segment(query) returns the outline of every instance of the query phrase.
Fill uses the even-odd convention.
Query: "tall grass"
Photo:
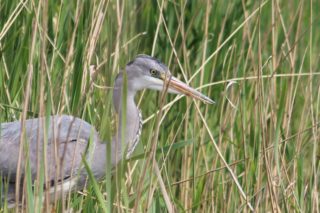
[[[69,208],[86,211],[152,212],[175,211],[225,212],[250,211],[319,212],[319,169],[319,125],[320,95],[319,58],[320,34],[318,34],[320,2],[309,0],[293,0],[289,2],[276,0],[258,1],[189,1],[111,1],[101,0],[75,1],[14,0],[0,2],[0,121],[5,122],[54,114],[71,114],[84,119],[96,127],[104,141],[111,141],[116,121],[112,104],[112,88],[115,74],[139,53],[152,54],[167,64],[173,74],[214,99],[218,104],[208,105],[174,95],[167,95],[164,102],[158,92],[146,91],[137,95],[137,101],[145,119],[140,143],[130,160],[120,163],[112,178],[110,164],[106,169],[106,180],[98,183],[90,177],[86,191],[71,194],[67,201],[55,206],[58,211]],[[26,212],[34,207],[41,208],[34,196],[28,179],[28,188],[24,195],[28,198]],[[45,203],[42,208],[49,209],[49,203]],[[5,206],[0,212],[8,210]]]

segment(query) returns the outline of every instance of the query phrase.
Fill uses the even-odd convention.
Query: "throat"
[[[117,154],[118,156],[122,156],[128,159],[131,155],[139,142],[142,129],[142,117],[141,112],[137,107],[134,102],[134,100],[133,96],[128,96],[127,98],[126,117],[125,130],[124,135],[121,134],[123,126],[122,121],[122,115],[123,117],[125,112],[123,112],[120,108],[118,112],[119,117],[119,121],[117,131],[117,135],[114,139],[112,144],[115,148],[112,150],[117,150]],[[122,147],[122,143],[124,143],[124,147]],[[122,141],[122,136],[124,136],[123,140]]]
[[[115,154],[122,157],[116,159],[120,160],[123,157],[129,158],[131,154],[132,154],[136,147],[139,142],[142,129],[142,118],[141,113],[134,101],[134,97],[137,91],[130,87],[130,82],[128,82],[128,86],[126,101],[126,105],[125,109],[122,109],[122,93],[121,91],[123,87],[122,83],[122,76],[123,75],[119,74],[116,79],[114,87],[113,96],[113,100],[116,113],[117,112],[119,120],[118,124],[117,133],[114,138],[112,143],[114,155]],[[125,124],[122,124],[122,116],[126,115]],[[123,126],[125,126],[125,130],[124,135],[121,134]]]
[[[136,130],[135,137],[132,139],[134,140],[128,141],[127,153],[126,156],[127,160],[131,155],[135,149],[138,144],[139,143],[142,130],[142,115],[140,110],[137,111],[139,111],[138,114],[139,120],[138,129]]]

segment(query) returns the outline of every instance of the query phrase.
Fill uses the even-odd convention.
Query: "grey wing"
[[[88,141],[92,141],[94,146],[99,139],[96,130],[88,123],[81,119],[70,116],[63,115],[61,116],[53,116],[46,120],[46,118],[30,119],[26,121],[26,140],[23,141],[29,146],[29,152],[30,166],[33,180],[36,177],[39,163],[44,162],[47,180],[51,181],[55,181],[67,178],[76,174],[79,170],[82,164],[82,155],[88,155],[87,151],[91,149],[88,145]],[[21,122],[17,121],[18,122],[3,123],[1,124],[0,151],[0,173],[4,176],[8,176],[10,181],[15,181],[18,163],[21,128]],[[25,156],[21,162],[21,176],[25,176],[25,171],[24,167],[25,163]]]

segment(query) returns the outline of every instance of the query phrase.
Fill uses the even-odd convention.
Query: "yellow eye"
[[[154,69],[150,69],[150,74],[153,76],[157,76],[158,75],[158,71]]]

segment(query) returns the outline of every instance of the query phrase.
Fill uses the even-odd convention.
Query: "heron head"
[[[144,89],[150,89],[162,91],[162,90],[167,89],[168,93],[183,94],[189,96],[207,103],[211,104],[216,103],[209,98],[176,78],[172,76],[167,66],[157,59],[153,57],[146,55],[138,55],[133,61],[129,62],[126,66],[126,70],[128,77],[128,81],[131,86],[131,89],[138,91]]]

